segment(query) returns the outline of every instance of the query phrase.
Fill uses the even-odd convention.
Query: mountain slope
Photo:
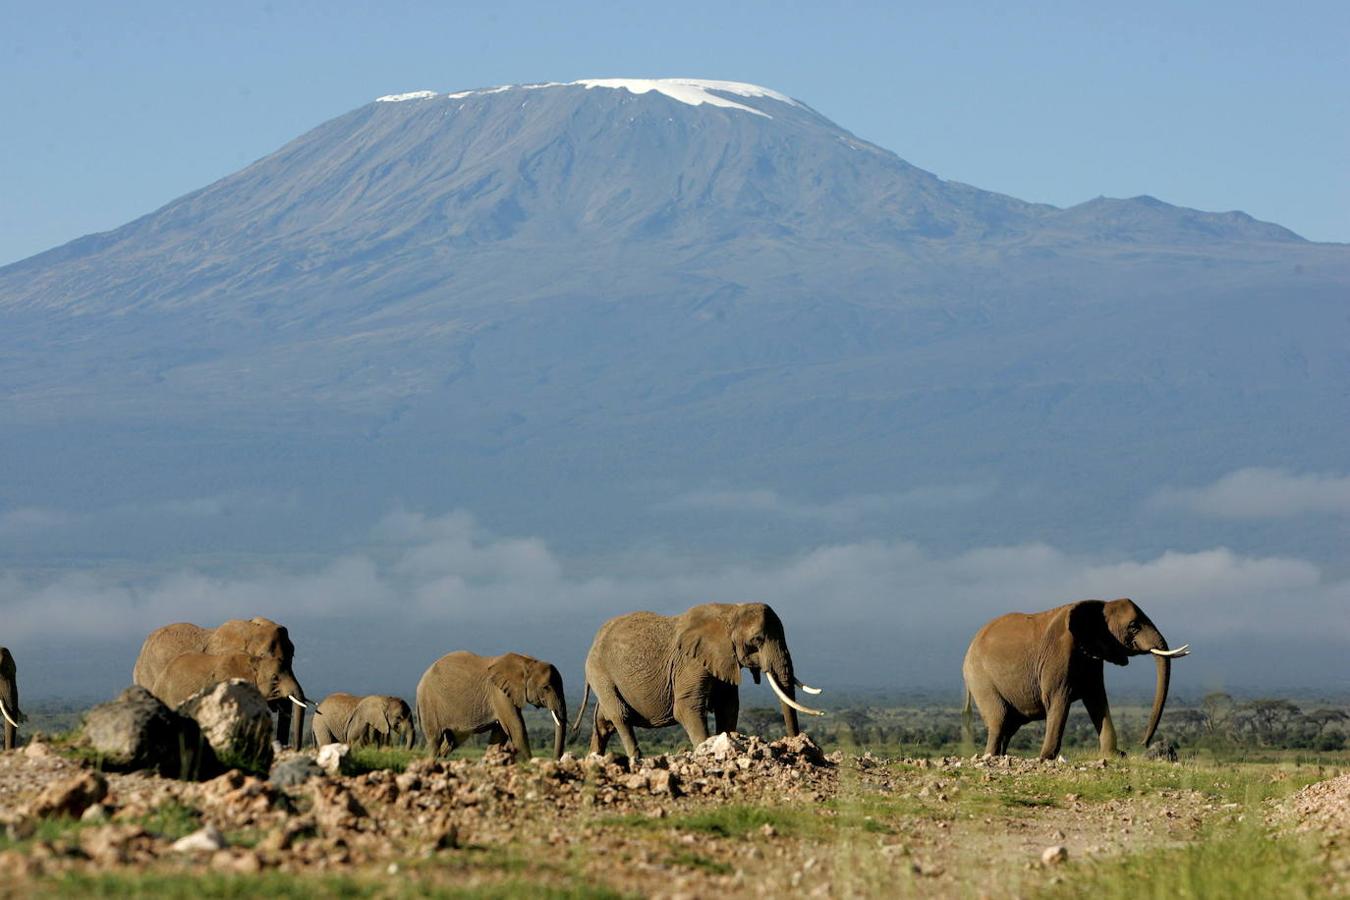
[[[1242,465],[1339,467],[1350,417],[1331,415],[1350,390],[1345,344],[1350,252],[1235,213],[1207,214],[1143,198],[1091,201],[1062,211],[943,180],[845,131],[802,103],[761,88],[722,82],[623,80],[386,97],[324,124],[248,167],[133,222],[0,269],[0,411],[12,437],[0,447],[0,499],[11,505],[88,506],[227,490],[299,493],[303,510],[276,544],[324,546],[349,520],[395,503],[491,510],[503,525],[603,544],[638,533],[667,537],[673,519],[655,511],[669,496],[715,484],[764,486],[819,499],[973,481],[996,485],[989,512],[894,513],[893,528],[944,544],[1045,539],[1153,544],[1184,538],[1187,524],[1150,522],[1139,503],[1161,484],[1208,479]],[[795,541],[800,524],[766,527],[747,541]],[[581,505],[595,515],[579,538],[572,512]]]

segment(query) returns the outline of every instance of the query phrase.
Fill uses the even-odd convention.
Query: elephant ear
[[[1108,626],[1104,601],[1090,600],[1073,604],[1070,608],[1067,620],[1067,628],[1073,638],[1076,647],[1091,656],[1122,666],[1128,664],[1128,654]]]
[[[512,704],[518,708],[526,706],[526,681],[528,674],[528,660],[520,654],[508,653],[499,657],[488,666],[488,678],[491,683],[506,694]]]
[[[709,613],[695,614],[690,615],[677,637],[679,651],[682,655],[696,659],[712,675],[722,681],[737,685],[740,683],[740,667],[733,642],[726,622],[719,616]]]

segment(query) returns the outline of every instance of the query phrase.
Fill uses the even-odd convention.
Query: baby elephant
[[[411,749],[415,738],[411,709],[405,701],[395,696],[375,695],[360,697],[348,693],[338,692],[329,695],[316,707],[321,714],[314,718],[312,728],[316,746],[339,742],[351,745],[372,744],[376,746],[393,746],[396,736],[404,747]]]
[[[432,755],[448,754],[471,734],[491,732],[491,743],[500,744],[509,739],[522,762],[531,757],[531,750],[520,708],[527,704],[550,710],[555,724],[554,757],[561,757],[563,750],[567,715],[563,684],[559,671],[549,663],[515,653],[486,658],[463,650],[444,655],[425,672],[418,684],[416,698],[419,719]]]

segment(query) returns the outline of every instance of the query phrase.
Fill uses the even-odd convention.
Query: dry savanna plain
[[[636,762],[611,756],[587,758],[579,745],[560,761],[540,757],[520,766],[500,748],[468,747],[449,759],[431,760],[422,750],[354,749],[335,770],[295,780],[275,777],[281,765],[317,751],[283,752],[269,772],[237,769],[202,783],[105,770],[70,728],[0,755],[0,893],[10,896],[688,897],[833,896],[1000,897],[1316,897],[1350,892],[1350,756],[1324,733],[1319,748],[1288,749],[1211,735],[1180,744],[1176,761],[1130,756],[1103,761],[1080,740],[1057,762],[1030,759],[1034,733],[1019,737],[1014,756],[985,760],[967,746],[927,746],[886,740],[885,713],[838,713],[798,738],[728,734],[690,752],[671,734],[652,734],[650,754]]]

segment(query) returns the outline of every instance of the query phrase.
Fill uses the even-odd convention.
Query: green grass
[[[1041,897],[1092,897],[1096,900],[1124,900],[1189,898],[1278,897],[1284,898],[1319,897],[1328,893],[1321,880],[1326,871],[1319,863],[1314,849],[1298,840],[1273,838],[1254,825],[1232,833],[1211,833],[1208,838],[1177,848],[1142,852],[1111,859],[1075,862],[1055,871],[1064,880],[1038,890]]]
[[[609,816],[600,820],[600,825],[650,829],[658,829],[701,833],[724,838],[741,838],[770,825],[777,834],[794,835],[818,831],[820,827],[815,813],[809,810],[786,807],[771,808],[738,804],[703,809],[692,813],[657,819],[641,815]]]
[[[687,849],[680,848],[667,857],[666,862],[671,865],[700,870],[716,875],[728,875],[734,873],[734,868],[730,865],[707,857]]]
[[[154,812],[137,820],[140,825],[150,832],[171,840],[176,840],[199,829],[201,825],[201,814],[197,809],[173,801],[160,805]]]
[[[315,897],[366,898],[389,898],[422,897],[458,900],[543,898],[547,900],[616,900],[625,896],[612,890],[575,881],[563,884],[512,879],[467,888],[385,876],[346,876],[318,875],[302,877],[276,872],[252,876],[233,876],[214,873],[72,873],[40,882],[43,895],[78,897],[148,897],[184,900],[263,897],[302,900]]]
[[[370,771],[387,770],[402,773],[412,761],[426,755],[422,752],[417,750],[368,746],[351,747],[346,761],[354,774],[363,774]]]

